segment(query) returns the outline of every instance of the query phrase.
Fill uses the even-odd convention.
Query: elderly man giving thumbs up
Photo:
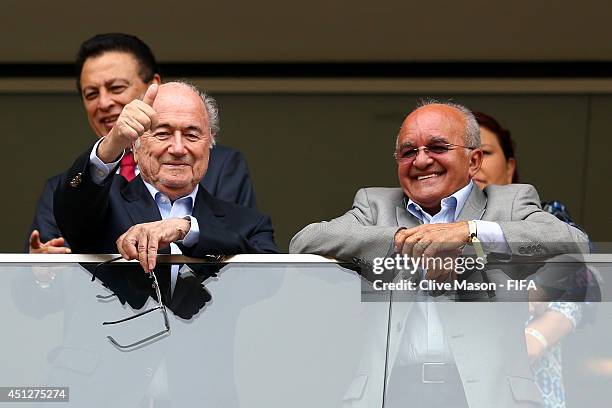
[[[150,86],[142,100],[135,100],[125,106],[109,134],[80,156],[65,174],[54,198],[55,216],[62,234],[70,243],[74,253],[119,253],[126,259],[138,259],[144,271],[150,271],[155,267],[157,253],[171,246],[172,252],[197,257],[208,255],[271,252],[277,252],[270,219],[255,210],[216,199],[197,185],[207,171],[210,149],[214,144],[210,120],[216,105],[213,99],[190,84],[179,82],[173,82],[159,86],[155,84]],[[141,174],[130,182],[114,174],[126,149],[132,147]]]

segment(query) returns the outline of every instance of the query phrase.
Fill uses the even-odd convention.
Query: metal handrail
[[[245,263],[281,263],[300,264],[343,263],[332,259],[316,255],[302,254],[243,254],[226,257],[194,258],[182,255],[168,255],[164,254],[157,257],[157,264],[175,264],[179,263],[202,264],[222,264]],[[17,263],[38,264],[100,263],[108,261],[120,255],[116,254],[13,254],[5,253],[7,254],[0,254],[0,264],[13,264]],[[121,259],[112,263],[138,263],[138,259],[129,261]]]
[[[193,264],[236,264],[247,263],[251,264],[264,263],[310,264],[344,264],[345,262],[317,255],[303,254],[242,254],[225,257],[197,258],[188,257],[183,255],[168,255],[164,254],[157,257],[157,263],[164,264],[188,263]],[[0,264],[13,264],[17,263],[28,264],[59,264],[82,263],[99,263],[111,260],[120,255],[116,254],[24,254],[6,253],[0,255]],[[612,263],[612,254],[572,254],[560,255],[550,259],[534,261],[538,263],[574,263],[578,262],[585,263]],[[137,260],[128,261],[121,259],[113,263],[137,263]],[[521,262],[529,263],[528,258]]]

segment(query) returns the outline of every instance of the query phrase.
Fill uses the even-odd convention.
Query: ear
[[[516,160],[513,158],[509,158],[506,163],[506,182],[511,185],[516,168]]]
[[[470,160],[469,165],[469,172],[470,178],[473,178],[480,168],[482,164],[483,158],[483,154],[482,149],[478,148],[471,151],[469,159]]]
[[[154,76],[152,80],[148,85],[155,83],[156,84],[160,85],[161,83],[161,78],[159,74],[154,74]]]

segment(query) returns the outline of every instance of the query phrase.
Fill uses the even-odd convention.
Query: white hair
[[[176,81],[168,82],[164,84],[174,84],[186,87],[198,95],[201,99],[207,112],[209,123],[209,131],[211,135],[211,139],[210,148],[212,149],[216,143],[216,137],[220,130],[220,121],[218,105],[214,98],[198,88],[193,84],[183,80],[178,80]],[[137,149],[140,147],[140,137],[134,143],[134,148]]]
[[[198,95],[201,98],[208,115],[209,123],[209,130],[212,138],[211,149],[216,143],[216,137],[220,130],[220,119],[217,101],[211,96],[204,91],[202,91],[193,84],[183,80],[171,81],[165,84],[176,84],[184,86],[188,88]]]

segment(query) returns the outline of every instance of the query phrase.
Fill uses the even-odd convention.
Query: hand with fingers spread
[[[159,249],[165,248],[171,243],[185,238],[190,228],[190,222],[183,218],[169,218],[169,219],[148,223],[138,224],[131,227],[117,239],[116,244],[119,252],[125,260],[138,259],[141,265],[146,272],[150,272],[156,267],[156,257]]]
[[[98,147],[97,155],[103,162],[108,163],[115,161],[120,154],[153,126],[156,121],[156,112],[152,107],[158,92],[158,84],[151,84],[147,90],[142,100],[137,99],[125,105],[114,126]]]
[[[71,249],[64,246],[65,242],[64,237],[54,238],[44,243],[40,239],[40,234],[38,230],[33,230],[30,237],[29,244],[29,253],[34,254],[71,254]]]
[[[427,224],[412,228],[404,228],[396,232],[394,239],[395,251],[399,254],[406,254],[414,258],[424,257],[425,259],[435,257],[456,256],[464,245],[469,242],[469,231],[468,222],[463,222],[447,223]],[[446,279],[451,271],[443,269],[439,270],[435,268],[427,271],[427,279]]]

